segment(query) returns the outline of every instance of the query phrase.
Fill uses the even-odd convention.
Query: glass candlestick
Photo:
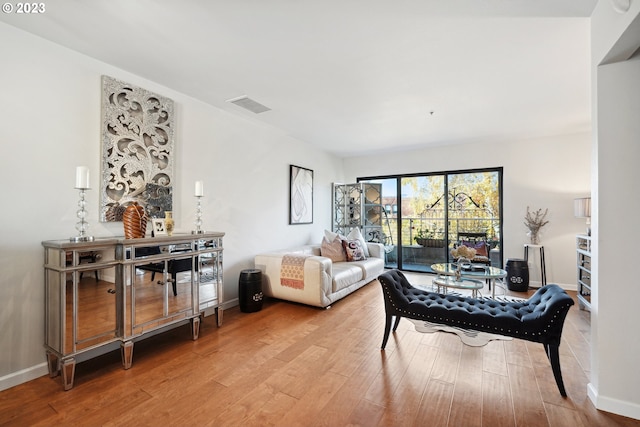
[[[76,224],[76,228],[79,233],[77,236],[69,238],[71,242],[87,242],[94,241],[94,236],[87,236],[87,231],[89,226],[85,219],[87,214],[85,207],[86,206],[85,195],[87,188],[77,188],[79,191],[79,196],[78,209],[76,214],[79,220]]]
[[[195,223],[196,229],[192,231],[192,234],[201,234],[205,231],[201,229],[202,225],[202,215],[201,200],[203,196],[198,195],[196,196],[195,196],[197,200],[196,211],[196,218]]]

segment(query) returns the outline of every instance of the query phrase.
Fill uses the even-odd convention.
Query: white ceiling
[[[499,141],[590,131],[590,53],[589,18],[597,0],[146,0],[57,0],[45,2],[46,12],[38,15],[0,14],[0,20],[203,101],[230,112],[280,128],[286,133],[341,156],[348,156],[462,142]],[[253,114],[225,101],[245,94],[272,109],[262,114]]]

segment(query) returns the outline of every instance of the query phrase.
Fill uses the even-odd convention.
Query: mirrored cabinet
[[[97,239],[91,242],[71,242],[67,240],[43,241],[45,253],[45,343],[50,377],[62,374],[65,391],[73,387],[75,364],[121,347],[123,367],[128,370],[132,364],[134,341],[189,322],[193,340],[198,338],[200,321],[203,315],[214,314],[218,327],[222,324],[223,311],[222,306],[223,296],[222,241],[224,234],[212,232],[137,239]]]

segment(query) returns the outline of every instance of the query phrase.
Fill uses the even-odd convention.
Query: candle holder
[[[202,215],[201,200],[203,196],[195,196],[197,200],[196,211],[196,218],[195,223],[196,229],[192,231],[192,234],[201,234],[205,232],[205,231],[201,229],[202,223]]]
[[[89,225],[85,220],[87,213],[85,209],[86,204],[85,197],[85,193],[88,188],[77,188],[79,191],[79,196],[78,209],[76,214],[79,219],[75,227],[79,232],[78,236],[72,237],[71,236],[70,241],[75,242],[89,242],[94,241],[94,237],[86,234]]]

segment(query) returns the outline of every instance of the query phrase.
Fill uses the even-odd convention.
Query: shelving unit
[[[363,183],[347,184],[333,183],[333,189],[332,230],[346,236],[353,227],[359,227],[366,241],[382,242],[382,185],[374,183]]]
[[[576,240],[577,262],[577,278],[579,307],[582,309],[591,310],[591,237],[584,235],[577,235]]]

